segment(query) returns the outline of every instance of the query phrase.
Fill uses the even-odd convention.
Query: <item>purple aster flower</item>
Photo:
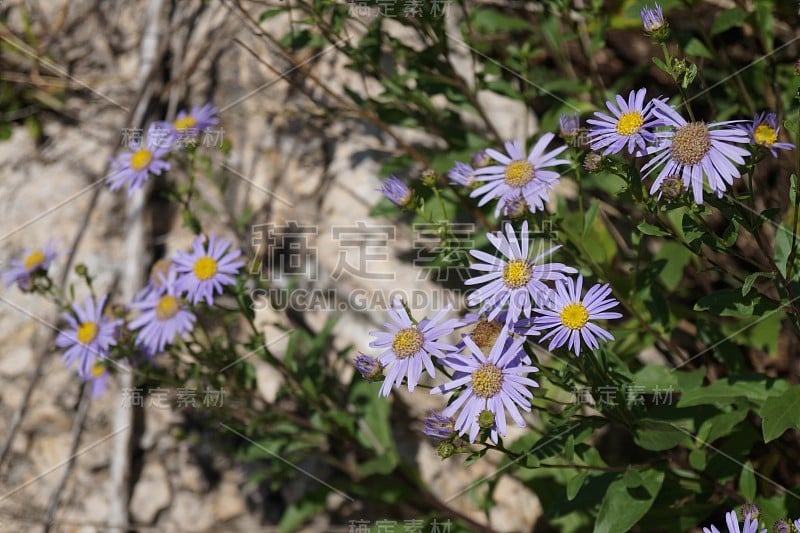
[[[105,179],[110,189],[114,191],[126,184],[128,185],[128,196],[143,187],[150,174],[159,175],[163,172],[170,169],[170,164],[162,159],[171,152],[175,142],[175,136],[170,125],[158,121],[150,126],[143,144],[131,140],[130,150],[119,154],[112,164],[112,174]]]
[[[492,161],[491,157],[487,154],[486,150],[480,150],[472,154],[471,159],[471,166],[474,168],[479,168],[484,167],[489,165]]]
[[[435,378],[435,369],[432,362],[431,355],[441,358],[445,357],[446,353],[454,351],[455,347],[445,342],[440,342],[441,338],[448,335],[461,325],[460,321],[452,319],[443,320],[446,313],[450,310],[450,305],[441,310],[431,319],[422,320],[417,324],[413,323],[406,310],[399,300],[394,300],[391,308],[387,309],[393,323],[388,322],[383,325],[388,331],[373,331],[369,333],[377,338],[370,343],[370,347],[387,348],[379,357],[380,364],[388,368],[385,380],[380,390],[380,395],[387,397],[393,386],[397,388],[401,386],[404,377],[408,376],[408,391],[413,392],[423,372],[423,367],[431,376]]]
[[[641,9],[640,14],[641,19],[644,31],[648,33],[653,33],[665,28],[666,24],[663,14],[662,9],[658,3],[655,3],[653,8],[651,8],[646,5]]]
[[[177,116],[172,125],[177,132],[201,132],[220,123],[217,117],[218,110],[212,103],[207,103],[202,106],[193,106],[189,112],[185,110],[178,112]]]
[[[23,259],[12,259],[9,263],[9,268],[2,273],[2,281],[7,288],[16,282],[20,290],[27,291],[31,290],[33,286],[33,277],[37,274],[45,273],[54,259],[58,255],[52,241],[48,241],[43,249],[27,248],[23,255]]]
[[[533,319],[525,318],[520,319],[507,324],[507,312],[501,312],[493,319],[477,313],[468,313],[462,318],[463,326],[471,328],[470,332],[462,334],[462,338],[467,336],[480,348],[486,353],[492,348],[504,327],[508,327],[510,331],[518,335],[525,336],[535,336],[540,334],[539,330],[535,327]],[[458,351],[462,350],[465,346],[463,341],[457,345]]]
[[[474,182],[474,169],[468,164],[461,162],[455,162],[454,166],[449,170],[448,175],[452,183],[464,186],[465,187],[471,187]]]
[[[424,433],[429,437],[435,440],[442,441],[450,439],[455,433],[454,428],[455,422],[453,418],[449,416],[445,416],[438,412],[432,411],[429,417],[425,418],[424,423]]]
[[[207,247],[203,243],[203,236],[197,236],[194,241],[192,253],[178,252],[174,260],[175,270],[180,276],[178,280],[178,290],[187,293],[187,299],[195,304],[204,299],[208,305],[212,305],[214,294],[223,292],[223,286],[236,284],[234,277],[245,263],[237,260],[241,254],[241,250],[237,249],[227,252],[232,246],[232,242],[219,238],[213,234],[208,238]]]
[[[751,137],[754,144],[768,148],[773,157],[778,157],[776,149],[790,150],[795,148],[794,144],[783,142],[777,142],[780,132],[780,128],[777,124],[777,119],[776,114],[772,113],[763,112],[754,116],[752,123],[746,126],[746,130]]]
[[[648,148],[648,154],[658,154],[642,167],[643,179],[651,174],[659,165],[664,164],[650,190],[650,195],[660,191],[662,182],[666,177],[681,177],[684,189],[692,189],[694,199],[697,204],[703,204],[703,176],[705,175],[712,190],[719,198],[733,180],[740,177],[740,173],[734,164],[744,164],[744,157],[750,155],[748,151],[731,143],[748,143],[749,139],[745,131],[737,127],[729,127],[737,121],[730,121],[707,124],[703,122],[688,122],[670,106],[665,102],[654,100],[654,113],[668,126],[675,129],[656,133],[662,143]]]
[[[754,517],[752,519],[750,514],[745,515],[743,529],[740,529],[740,525],[735,510],[726,513],[726,517],[727,533],[767,533],[766,528],[758,532],[758,519]],[[706,527],[702,528],[704,533],[722,533],[716,526],[712,525],[710,528]]]
[[[413,198],[413,191],[400,179],[392,175],[381,183],[381,187],[377,189],[380,192],[393,203],[399,207],[405,207],[409,205]]]
[[[481,207],[496,197],[498,201],[495,211],[497,217],[505,205],[521,197],[525,199],[532,212],[544,209],[544,203],[549,200],[549,192],[559,180],[561,174],[545,168],[569,164],[567,159],[555,159],[557,155],[566,150],[567,146],[562,146],[545,153],[545,149],[555,136],[551,133],[546,133],[537,142],[526,157],[522,143],[518,141],[506,142],[504,146],[508,155],[492,149],[486,150],[487,154],[500,164],[480,168],[475,171],[475,180],[487,182],[474,190],[469,196],[474,197],[482,197],[477,204]]]
[[[362,353],[360,353],[354,360],[354,365],[365,380],[374,381],[383,375],[383,365],[376,359]]]
[[[554,247],[540,254],[533,259],[529,259],[529,246],[528,223],[524,221],[520,232],[521,248],[510,222],[505,225],[506,233],[487,234],[487,238],[505,258],[493,256],[480,250],[471,250],[470,254],[481,262],[472,263],[470,268],[488,273],[465,280],[466,285],[485,284],[467,297],[469,305],[482,304],[481,313],[488,311],[488,318],[495,319],[508,304],[506,323],[510,323],[519,319],[523,313],[526,318],[531,316],[532,304],[542,304],[547,301],[552,291],[543,281],[564,279],[566,274],[577,273],[575,269],[560,263],[552,263],[536,264],[542,259],[556,251],[560,246]]]
[[[797,531],[800,531],[800,519],[798,519],[793,522],[795,523],[793,523]]]
[[[559,132],[561,136],[566,139],[570,139],[576,136],[580,133],[580,117],[576,114],[567,114],[565,113],[560,115],[559,120]]]
[[[109,374],[106,365],[100,361],[96,361],[93,366],[90,374],[87,379],[91,382],[92,390],[92,398],[96,398],[104,395],[107,389]]]
[[[630,91],[627,101],[620,95],[616,95],[616,105],[611,101],[607,101],[606,105],[612,116],[599,112],[594,113],[596,119],[586,120],[592,127],[588,135],[591,148],[597,151],[602,150],[602,155],[616,154],[625,149],[627,153],[638,157],[646,153],[647,144],[655,141],[656,137],[651,129],[656,126],[660,125],[660,120],[653,112],[654,99],[645,104],[646,89],[642,88],[637,91]]]
[[[62,315],[69,328],[60,332],[55,342],[58,347],[67,349],[62,357],[67,366],[71,366],[76,362],[78,373],[82,378],[87,379],[91,376],[92,369],[96,361],[107,358],[111,347],[116,345],[115,333],[122,320],[106,318],[102,315],[107,296],[102,296],[96,304],[91,296],[86,299],[83,307],[73,303],[72,309],[73,313],[66,313]]]
[[[167,278],[162,278],[162,284],[160,290],[153,293],[143,301],[131,303],[131,307],[140,310],[141,314],[130,323],[130,330],[139,330],[137,335],[136,344],[148,354],[156,354],[162,352],[167,344],[173,342],[178,335],[184,335],[192,330],[196,319],[195,315],[186,309],[184,304],[180,299],[180,294],[176,281],[176,274],[174,270],[169,273]]]
[[[155,293],[161,294],[162,280],[168,278],[170,272],[174,267],[173,259],[163,258],[158,260],[152,265],[147,283],[143,289],[134,296],[133,301],[138,302],[143,301]]]
[[[508,346],[509,332],[503,328],[488,356],[467,336],[464,340],[471,354],[453,363],[456,373],[453,380],[431,390],[431,394],[451,392],[463,388],[461,394],[441,412],[445,416],[452,416],[460,410],[455,422],[455,428],[461,436],[468,433],[470,442],[474,442],[482,426],[490,430],[490,440],[496,444],[499,436],[505,436],[507,427],[506,422],[506,409],[519,427],[525,427],[525,422],[520,413],[519,408],[530,412],[531,406],[529,399],[534,396],[528,387],[539,387],[537,382],[526,377],[529,373],[539,371],[536,367],[522,363],[519,353],[525,340],[521,338],[516,339]],[[486,411],[492,413],[487,418]]]
[[[620,303],[609,296],[612,292],[608,284],[603,285],[597,284],[591,287],[582,299],[581,295],[583,277],[579,275],[576,283],[571,277],[556,283],[556,291],[553,296],[553,300],[548,305],[549,309],[537,308],[536,312],[544,316],[535,318],[535,324],[543,330],[547,329],[552,330],[542,337],[541,341],[552,338],[548,347],[550,351],[566,344],[576,355],[580,355],[581,339],[585,345],[591,349],[599,348],[599,340],[613,340],[613,336],[605,330],[590,322],[590,320],[622,318],[622,314],[607,311]]]
[[[773,527],[773,533],[793,533],[792,527],[788,520],[781,519],[774,522]]]

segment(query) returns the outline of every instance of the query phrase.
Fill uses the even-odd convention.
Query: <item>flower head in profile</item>
[[[111,173],[106,179],[110,189],[116,191],[124,185],[128,185],[128,196],[142,188],[150,175],[159,175],[170,169],[170,164],[164,159],[174,147],[175,141],[175,135],[170,125],[158,121],[150,126],[143,142],[132,140],[129,146],[130,150],[122,153],[112,162]]]
[[[620,95],[616,95],[616,104],[610,101],[605,102],[611,115],[599,112],[594,113],[595,119],[586,120],[592,127],[588,135],[591,148],[596,151],[602,151],[602,155],[616,154],[624,150],[631,155],[640,156],[645,153],[647,145],[656,139],[652,129],[660,124],[660,120],[653,114],[653,105],[656,100],[652,100],[645,103],[646,89],[642,88],[637,91],[630,91],[627,100]]]
[[[381,187],[377,189],[379,191],[388,199],[393,203],[399,207],[408,207],[413,198],[413,191],[401,180],[395,176],[392,175],[381,183]]]
[[[726,519],[727,533],[767,533],[766,529],[759,531],[757,515],[748,513],[744,517],[743,528],[740,528],[739,521],[735,510],[726,513]],[[724,533],[714,525],[710,527],[703,527],[703,533]]]
[[[362,353],[360,353],[354,360],[354,365],[365,380],[374,381],[383,375],[383,365],[376,359]]]
[[[237,249],[230,250],[233,246],[231,242],[211,234],[205,245],[203,236],[197,236],[193,243],[192,253],[178,252],[173,262],[175,270],[178,274],[178,290],[187,293],[187,299],[195,304],[204,299],[208,305],[212,305],[215,294],[223,292],[223,286],[236,284],[235,276],[244,265],[243,261],[237,260],[241,255],[241,250]]]
[[[639,14],[642,20],[642,29],[647,33],[652,35],[664,31],[667,26],[667,22],[664,18],[664,13],[661,9],[661,5],[655,4],[654,7],[644,6]]]
[[[109,374],[106,362],[97,360],[91,369],[90,375],[86,378],[91,382],[92,392],[92,398],[97,398],[105,394],[108,384]]]
[[[642,168],[643,179],[662,167],[650,189],[650,194],[660,193],[662,181],[669,176],[676,176],[682,180],[684,189],[691,189],[696,203],[702,205],[704,177],[710,188],[720,198],[725,191],[741,174],[736,165],[743,165],[750,151],[735,145],[749,143],[748,134],[731,121],[707,124],[701,121],[695,122],[688,122],[669,105],[659,100],[654,100],[654,112],[670,130],[655,133],[661,142],[648,148],[648,154],[656,154]]]
[[[556,291],[548,308],[539,308],[535,310],[540,316],[533,321],[540,329],[550,331],[542,337],[541,341],[551,339],[547,350],[552,350],[566,344],[576,355],[580,355],[581,341],[590,349],[597,349],[601,341],[613,340],[613,335],[590,321],[597,320],[614,319],[623,317],[620,313],[607,311],[620,303],[609,296],[612,292],[608,284],[603,285],[597,284],[591,287],[582,298],[583,277],[579,275],[576,282],[571,277],[556,283]]]
[[[474,172],[475,180],[486,183],[478,187],[469,195],[474,198],[481,197],[477,205],[482,206],[494,199],[498,200],[494,216],[498,216],[507,204],[521,197],[526,201],[532,212],[544,209],[544,203],[549,200],[549,191],[554,188],[560,177],[560,173],[549,169],[556,166],[569,164],[568,160],[555,158],[568,147],[563,145],[545,153],[546,148],[554,138],[554,134],[546,133],[536,143],[527,155],[520,141],[505,142],[505,153],[490,148],[486,152],[497,164],[479,168]]]
[[[106,300],[106,296],[101,297],[97,302],[91,296],[86,298],[83,306],[73,304],[71,313],[64,313],[63,317],[69,327],[60,332],[55,342],[58,347],[67,349],[61,357],[68,366],[76,365],[79,375],[86,380],[92,376],[92,370],[96,362],[103,360],[108,357],[110,348],[116,344],[115,334],[122,321],[105,317],[103,313]]]
[[[481,149],[471,155],[471,166],[474,168],[480,168],[488,165],[492,163],[492,159],[491,158],[484,149]]]
[[[559,133],[561,137],[567,140],[570,140],[578,136],[580,132],[580,118],[578,114],[570,114],[562,113],[559,118]]]
[[[146,299],[153,293],[160,293],[163,280],[169,278],[169,273],[174,267],[173,259],[167,258],[161,258],[153,263],[151,267],[147,283],[134,297],[132,301],[137,302]]]
[[[485,273],[464,281],[468,285],[483,285],[468,296],[468,303],[473,306],[481,304],[480,313],[487,313],[488,319],[494,319],[507,307],[506,323],[516,322],[522,315],[529,318],[534,304],[544,304],[552,291],[544,282],[564,279],[566,274],[577,273],[575,269],[560,263],[537,263],[561,247],[550,248],[532,259],[529,258],[529,246],[528,223],[523,221],[519,241],[510,223],[505,224],[506,233],[486,234],[489,240],[503,257],[496,257],[479,250],[471,250],[470,254],[479,261],[472,264],[469,268]]]
[[[474,182],[474,169],[469,165],[465,163],[457,161],[454,165],[448,172],[448,176],[451,182],[466,187],[471,187]]]
[[[520,413],[519,408],[530,412],[531,406],[529,399],[533,397],[530,388],[539,386],[537,382],[527,377],[527,374],[539,371],[536,367],[526,364],[520,356],[525,338],[518,338],[509,343],[509,331],[504,327],[487,356],[468,336],[463,339],[470,353],[465,357],[452,361],[456,373],[453,380],[431,390],[431,394],[446,393],[461,389],[460,395],[442,411],[442,416],[453,416],[460,411],[455,421],[455,430],[461,435],[468,434],[470,442],[474,442],[478,434],[482,428],[490,430],[490,440],[496,444],[499,436],[505,436],[507,428],[506,411],[520,427],[525,427],[525,422]]]
[[[141,301],[132,303],[130,307],[140,310],[141,314],[129,323],[131,330],[138,330],[136,343],[145,353],[154,355],[163,351],[167,344],[174,342],[176,337],[185,335],[193,329],[196,316],[187,309],[185,303],[181,300],[176,281],[176,271],[169,271],[168,277],[162,279],[160,288]]]
[[[452,417],[446,416],[439,412],[433,411],[424,421],[424,428],[423,432],[429,437],[438,441],[443,441],[451,438],[455,433],[454,429],[455,421]]]
[[[777,142],[780,134],[780,128],[777,123],[777,116],[773,113],[762,112],[756,115],[751,123],[745,127],[750,136],[753,143],[757,145],[762,146],[770,150],[771,155],[774,157],[778,156],[776,149],[790,150],[795,148],[794,144],[785,142]]]
[[[2,280],[4,285],[8,287],[16,283],[21,290],[28,291],[32,289],[33,285],[33,279],[36,275],[45,273],[54,259],[58,256],[52,241],[48,241],[44,248],[27,248],[24,252],[21,259],[12,259],[9,263],[9,268],[2,273]]]
[[[392,321],[384,324],[385,331],[374,331],[370,333],[376,338],[369,346],[385,349],[379,357],[380,363],[387,369],[385,372],[386,378],[380,390],[380,395],[387,397],[393,387],[398,388],[407,376],[408,391],[412,393],[425,369],[431,377],[435,377],[435,370],[431,356],[442,357],[455,350],[454,346],[446,342],[441,342],[442,338],[452,333],[461,323],[455,319],[444,319],[451,306],[446,307],[440,311],[431,319],[425,319],[417,323],[413,322],[403,305],[396,299],[387,311]]]
[[[202,106],[195,105],[189,111],[183,110],[178,112],[177,116],[172,125],[177,132],[201,132],[220,123],[217,117],[218,110],[212,103],[207,103]]]

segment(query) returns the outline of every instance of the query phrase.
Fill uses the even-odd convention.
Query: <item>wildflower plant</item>
[[[55,343],[65,362],[98,399],[112,389],[116,372],[133,371],[139,380],[161,378],[177,388],[190,382],[235,389],[235,406],[211,416],[219,424],[239,423],[248,440],[233,450],[275,494],[298,471],[290,465],[314,457],[331,472],[315,493],[288,506],[280,529],[291,531],[334,506],[331,486],[347,486],[347,496],[430,519],[443,512],[464,532],[489,528],[501,476],[509,475],[541,502],[543,529],[565,531],[732,531],[799,530],[800,480],[796,458],[800,422],[797,348],[800,337],[800,200],[797,144],[800,140],[800,76],[795,76],[785,7],[759,0],[729,8],[695,3],[585,2],[580,8],[549,1],[540,9],[501,3],[459,3],[458,19],[413,17],[410,10],[390,21],[387,14],[358,18],[346,3],[300,1],[265,10],[262,21],[290,11],[294,32],[270,42],[290,58],[325,44],[346,55],[369,91],[353,86],[331,94],[330,116],[357,117],[373,125],[388,148],[367,194],[376,200],[371,215],[393,222],[402,236],[423,226],[435,236],[428,262],[412,268],[443,277],[416,284],[429,300],[390,298],[357,313],[359,323],[377,325],[353,347],[331,342],[340,308],[317,331],[297,312],[268,330],[256,317],[255,293],[279,286],[246,270],[254,253],[238,238],[255,223],[246,216],[225,229],[209,227],[196,181],[212,163],[198,147],[179,143],[224,121],[213,104],[196,105],[148,123],[146,138],[120,149],[105,180],[110,190],[160,195],[178,209],[192,240],[154,260],[150,275],[133,301],[99,294],[84,266],[67,289],[54,285],[50,270],[60,259],[53,244],[20,252],[4,266],[3,284],[46,296],[61,308],[60,332]],[[415,454],[437,454],[451,470],[483,460],[497,474],[479,478],[464,489],[485,513],[484,523],[432,492],[404,444],[416,438]],[[280,379],[274,398],[260,399],[265,371],[252,361],[268,365]],[[386,28],[400,24],[421,40],[412,47]],[[284,328],[289,340],[282,354],[272,352],[273,330]],[[452,64],[455,42],[467,46],[470,60]],[[407,129],[424,133],[425,142],[404,138]],[[397,258],[421,257],[397,245]],[[631,59],[631,50],[648,52],[648,60]],[[354,507],[343,508],[337,518],[354,516]],[[297,76],[309,83],[320,83],[317,76]]]

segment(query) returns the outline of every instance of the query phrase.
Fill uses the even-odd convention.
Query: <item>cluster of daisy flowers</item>
[[[124,348],[130,352],[118,354],[136,360],[135,355],[142,354],[149,358],[163,352],[170,345],[191,332],[197,319],[193,309],[199,304],[213,305],[216,297],[224,292],[224,287],[236,284],[235,277],[244,265],[240,258],[242,252],[229,241],[212,234],[207,238],[197,235],[190,252],[178,251],[174,257],[156,262],[151,271],[148,283],[135,297],[125,310],[112,311],[107,304],[109,295],[89,296],[81,303],[74,302],[62,316],[66,326],[58,334],[55,344],[64,350],[62,358],[68,367],[74,367],[81,378],[92,382],[94,397],[105,392],[108,376],[108,367],[114,346],[120,348],[121,339],[133,338],[133,344]],[[24,291],[31,291],[37,279],[49,279],[47,271],[57,254],[53,245],[49,242],[43,250],[26,250],[24,259],[12,261],[10,266],[2,275],[6,287],[15,284]]]
[[[199,134],[218,124],[217,108],[209,103],[202,106],[193,106],[189,111],[181,110],[173,122],[157,121],[149,125],[143,138],[131,138],[127,150],[119,154],[112,162],[110,175],[105,179],[111,190],[117,190],[126,184],[129,196],[143,187],[151,175],[159,176],[164,172],[169,171],[171,167],[167,159],[169,155],[178,151],[195,140]]]
[[[391,321],[384,324],[384,329],[372,332],[375,339],[369,346],[382,350],[376,359],[363,354],[356,357],[355,366],[369,380],[384,378],[379,394],[386,397],[406,381],[409,392],[413,392],[425,372],[435,379],[438,365],[451,380],[430,390],[432,394],[452,394],[452,401],[439,413],[434,413],[426,422],[425,432],[435,439],[446,440],[458,434],[474,442],[484,429],[494,444],[507,432],[507,413],[519,427],[526,427],[521,411],[531,412],[532,390],[540,385],[528,376],[538,371],[524,349],[525,342],[535,337],[551,351],[565,346],[578,357],[583,349],[597,349],[602,342],[614,339],[609,332],[597,325],[595,321],[621,318],[621,314],[610,310],[618,305],[608,285],[594,285],[583,295],[584,281],[576,269],[561,263],[544,261],[560,247],[558,245],[533,257],[527,222],[523,222],[519,237],[509,222],[504,233],[486,235],[500,255],[494,256],[480,250],[469,252],[476,260],[470,267],[478,273],[464,283],[479,286],[468,298],[468,303],[479,310],[460,319],[445,318],[450,308],[445,308],[429,319],[415,320],[401,302],[395,301],[388,311]],[[446,339],[456,330],[467,329],[460,342],[453,344]]]

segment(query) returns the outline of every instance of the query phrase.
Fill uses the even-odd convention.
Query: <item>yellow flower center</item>
[[[218,269],[218,263],[211,257],[207,256],[203,256],[194,263],[193,271],[197,278],[202,281],[209,279],[215,275]]]
[[[90,321],[80,324],[77,331],[77,338],[78,342],[82,344],[87,345],[95,339],[97,335],[98,331],[98,327],[96,323]]]
[[[174,128],[179,131],[195,127],[196,125],[196,119],[190,115],[185,116],[185,117],[175,120],[173,124]]]
[[[757,143],[763,145],[770,146],[777,141],[777,131],[773,128],[766,124],[762,124],[755,128],[754,137]]]
[[[92,376],[92,377],[97,378],[101,376],[105,373],[106,368],[105,365],[99,362],[96,362],[92,368],[91,372]]]
[[[163,321],[170,319],[176,315],[180,308],[179,301],[174,296],[168,295],[164,295],[159,300],[155,308],[156,319]]]
[[[526,160],[516,160],[509,163],[504,170],[504,176],[505,183],[511,187],[518,188],[522,187],[530,182],[535,177],[535,169],[532,163]]]
[[[500,392],[503,382],[503,375],[501,369],[495,365],[490,363],[485,363],[473,372],[472,377],[472,386],[476,395],[483,398],[491,398]]]
[[[472,340],[481,350],[485,352],[493,347],[496,340],[502,330],[503,325],[496,321],[480,320],[475,326],[470,335]]]
[[[140,171],[144,169],[149,165],[153,158],[152,152],[151,152],[143,147],[132,154],[130,161],[130,168],[136,171]]]
[[[43,264],[46,258],[43,252],[39,251],[34,251],[27,256],[24,261],[24,268],[29,271],[31,271],[37,268]]]
[[[634,133],[638,132],[644,123],[644,117],[637,111],[630,111],[622,114],[619,118],[616,126],[616,130],[620,135],[627,136],[633,135]]]
[[[683,126],[676,131],[672,139],[671,150],[672,157],[678,162],[684,165],[695,165],[701,162],[711,147],[711,140],[709,130],[704,122],[692,122]]]
[[[589,313],[585,306],[580,303],[572,303],[565,306],[561,311],[560,316],[562,324],[568,328],[574,330],[581,329],[587,322],[589,318]]]
[[[502,278],[506,286],[513,289],[521,288],[527,285],[532,278],[532,269],[526,260],[516,259],[508,262],[503,270]]]
[[[416,355],[423,348],[424,338],[421,332],[416,327],[411,327],[399,331],[395,336],[392,342],[392,350],[399,359],[404,359]]]

